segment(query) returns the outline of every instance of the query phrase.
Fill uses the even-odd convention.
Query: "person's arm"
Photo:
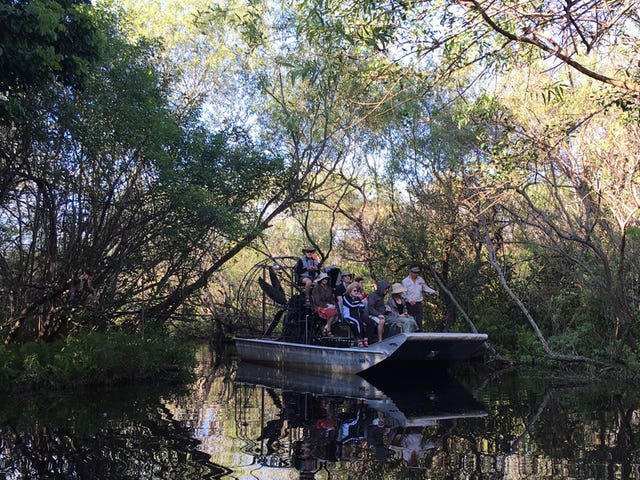
[[[438,295],[438,292],[427,285],[425,281],[423,279],[422,284],[422,290],[426,293],[430,295]]]
[[[353,308],[354,306],[354,300],[349,295],[345,295],[342,300],[344,307],[346,307],[349,309]]]
[[[397,315],[399,316],[401,312],[399,310],[395,301],[392,296],[386,303],[389,308],[392,315]]]
[[[405,316],[409,316],[408,312],[407,303],[403,298],[402,305],[402,311],[401,315],[407,317]]]

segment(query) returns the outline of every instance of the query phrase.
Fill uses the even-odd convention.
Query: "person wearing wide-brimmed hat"
[[[390,309],[388,317],[391,321],[395,321],[401,324],[401,330],[406,333],[414,332],[418,330],[417,324],[414,318],[410,315],[408,313],[406,301],[404,300],[403,295],[408,290],[400,283],[394,283],[391,287],[391,295],[387,303]]]
[[[344,319],[351,324],[356,333],[358,347],[368,347],[369,338],[374,338],[377,327],[374,321],[370,319],[366,312],[365,305],[360,297],[359,284],[352,282],[347,288],[343,297],[343,313]],[[379,333],[379,340],[382,340],[382,333]]]
[[[310,294],[313,283],[320,270],[318,259],[314,256],[315,248],[307,246],[302,249],[303,255],[297,262],[294,269],[298,283],[304,287],[305,299],[305,307],[311,307]]]
[[[439,295],[437,291],[428,286],[425,280],[419,275],[421,271],[419,266],[410,267],[409,275],[402,280],[402,284],[407,290],[404,295],[404,297],[407,303],[407,308],[409,315],[413,316],[417,324],[420,332],[423,328],[422,322],[423,320],[423,293],[435,296]]]
[[[317,278],[312,292],[314,307],[319,317],[326,321],[322,329],[324,336],[332,336],[331,328],[333,324],[337,320],[338,316],[337,304],[333,290],[329,282],[329,275],[323,272]]]

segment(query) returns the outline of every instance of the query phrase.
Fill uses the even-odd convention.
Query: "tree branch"
[[[498,24],[487,11],[479,0],[464,0],[460,3],[467,6],[478,13],[487,25],[496,32],[510,40],[516,42],[529,44],[555,57],[576,70],[597,81],[625,90],[636,93],[640,93],[640,87],[637,83],[621,80],[601,74],[587,67],[583,64],[573,59],[571,55],[554,42],[548,44],[537,38],[535,33],[531,36],[517,34],[509,31]]]

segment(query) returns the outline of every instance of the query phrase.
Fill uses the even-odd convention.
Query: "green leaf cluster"
[[[88,1],[80,0],[67,0],[62,2],[53,0],[3,2],[0,7],[0,121],[5,122],[14,121],[18,118],[25,119],[26,112],[20,107],[24,96],[54,84],[73,87],[81,87],[90,69],[90,65],[100,54],[103,38],[91,15]]]
[[[175,338],[143,338],[120,332],[102,333],[90,332],[72,336],[52,343],[27,343],[20,345],[3,346],[0,350],[0,376],[4,390],[42,388],[74,388],[99,385],[110,385],[153,378],[169,380],[180,375],[184,380],[195,364],[195,356],[193,346]]]

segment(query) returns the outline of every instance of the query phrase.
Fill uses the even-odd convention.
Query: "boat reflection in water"
[[[254,418],[255,428],[248,428],[245,433],[253,432],[254,437],[244,439],[251,446],[256,463],[262,467],[294,468],[300,472],[300,478],[325,478],[315,475],[322,470],[349,469],[349,463],[355,464],[367,457],[367,468],[380,468],[380,462],[391,462],[414,467],[427,450],[438,448],[439,437],[449,432],[457,420],[487,416],[485,408],[454,378],[440,378],[434,383],[372,383],[357,375],[329,376],[315,375],[245,363],[240,363],[235,382],[237,392],[244,392],[248,395],[261,391],[262,402],[254,402],[259,418]],[[363,475],[363,468],[360,464],[357,469],[359,475]],[[252,421],[245,418],[245,425]]]

